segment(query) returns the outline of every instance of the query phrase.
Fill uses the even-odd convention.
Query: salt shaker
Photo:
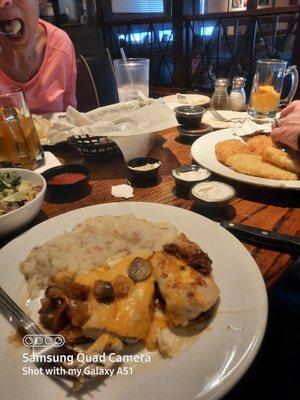
[[[228,105],[229,101],[228,94],[227,89],[228,91],[228,80],[223,78],[222,78],[215,80],[215,90],[213,95],[211,99],[211,106],[213,109],[220,110],[224,110],[228,109]]]
[[[232,82],[232,89],[229,98],[229,108],[233,111],[243,111],[244,108],[246,103],[246,96],[244,86],[245,88],[245,78],[241,77],[235,77]]]

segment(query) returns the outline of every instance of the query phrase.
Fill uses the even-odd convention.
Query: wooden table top
[[[248,225],[300,237],[300,221],[299,194],[294,191],[279,191],[272,189],[268,190],[250,185],[246,185],[231,181],[231,185],[237,190],[237,197],[231,202],[231,206],[226,209],[225,215],[207,215],[207,211],[201,211],[202,214],[216,220],[231,220]],[[58,200],[46,199],[40,212],[31,225],[32,226],[51,217],[79,208],[104,203],[122,201],[125,199],[117,199],[111,195],[111,186],[126,182],[127,173],[124,161],[120,156],[107,160],[83,159],[77,152],[64,148],[63,151],[55,151],[56,156],[64,163],[82,163],[90,169],[90,190],[84,197]],[[171,170],[183,164],[191,164],[192,158],[189,144],[185,144],[179,141],[177,127],[159,134],[150,155],[161,160],[162,164],[160,171],[160,181],[158,185],[150,188],[134,188],[134,198],[126,201],[139,201],[163,203],[188,209],[192,209],[192,200],[176,197],[173,178],[171,174]],[[272,286],[278,280],[291,264],[291,256],[284,254],[280,254],[274,251],[263,249],[250,245],[246,245],[256,261],[264,277],[267,287]],[[15,236],[5,239],[6,242]],[[225,180],[219,176],[219,180]],[[1,245],[6,244],[2,241]]]

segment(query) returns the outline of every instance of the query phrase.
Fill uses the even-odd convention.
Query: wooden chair
[[[85,55],[87,56],[80,55],[77,61],[77,84],[76,88],[77,100],[78,105],[77,106],[78,110],[82,112],[86,112],[95,108],[112,104],[118,103],[119,101],[116,79],[115,76],[113,66],[110,55],[107,49],[104,50],[94,55]]]

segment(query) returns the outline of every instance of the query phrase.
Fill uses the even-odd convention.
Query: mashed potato
[[[127,255],[140,252],[147,253],[161,251],[164,244],[174,241],[178,235],[178,231],[173,225],[163,222],[154,223],[146,220],[136,218],[132,215],[122,216],[101,216],[89,219],[75,226],[71,232],[67,232],[33,249],[24,261],[20,263],[20,269],[28,283],[30,298],[36,297],[39,291],[46,288],[56,273],[63,271],[69,271],[75,274],[83,273],[98,267],[105,262],[117,260]]]

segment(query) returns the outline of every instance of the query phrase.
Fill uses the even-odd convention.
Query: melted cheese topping
[[[149,333],[153,316],[154,284],[154,278],[152,275],[145,281],[132,284],[127,297],[117,298],[110,304],[99,303],[95,298],[92,289],[89,295],[88,301],[90,317],[82,327],[85,336],[89,336],[91,332],[100,331],[104,330],[121,336],[145,339]],[[126,257],[120,262],[111,268],[101,267],[85,274],[76,276],[75,280],[77,283],[85,285],[93,289],[96,280],[112,281],[118,275],[122,275],[128,277],[127,271],[130,263],[137,255],[132,255]]]

